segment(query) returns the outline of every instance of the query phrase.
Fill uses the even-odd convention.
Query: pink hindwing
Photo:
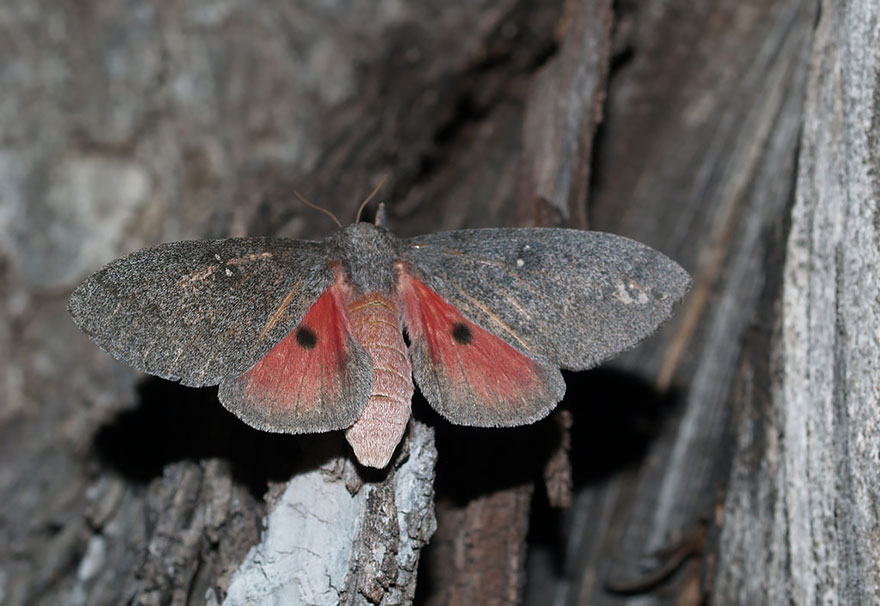
[[[404,320],[411,343],[414,371],[420,388],[432,406],[451,421],[458,424],[482,426],[502,426],[523,424],[545,416],[561,397],[563,391],[546,365],[528,356],[464,317],[460,312],[417,278],[404,270],[399,272],[399,284],[404,304]]]
[[[225,405],[253,426],[270,431],[283,431],[293,433],[342,429],[354,423],[366,404],[368,385],[373,381],[370,359],[352,335],[344,300],[343,287],[337,283],[328,288],[309,309],[296,328],[278,343],[246,373],[221,385],[220,396]]]

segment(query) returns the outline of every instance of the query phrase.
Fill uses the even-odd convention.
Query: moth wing
[[[531,358],[498,337],[464,317],[461,312],[405,269],[399,275],[399,287],[402,293],[405,325],[410,339],[410,356],[416,381],[425,397],[437,411],[453,423],[474,426],[510,426],[531,423],[545,416],[562,397],[566,387],[558,368],[544,360]]]
[[[672,260],[649,247],[625,237],[600,232],[547,228],[461,230],[406,239],[402,258],[410,264],[412,272],[468,318],[532,357],[546,359],[558,366],[574,370],[587,369],[632,346],[655,331],[671,315],[673,306],[691,286],[688,273]]]
[[[220,398],[225,406],[249,424],[265,430],[294,433],[340,429],[354,424],[367,400],[372,379],[372,364],[366,351],[350,336],[346,311],[340,302],[326,244],[321,243],[270,238],[239,238],[233,239],[174,242],[139,251],[106,265],[73,291],[68,307],[76,324],[109,354],[145,372],[193,386],[221,384]],[[297,329],[307,318],[311,326],[311,347],[298,346]]]
[[[139,251],[112,262],[88,278],[73,292],[68,307],[76,324],[102,348],[115,357],[143,371],[192,386],[215,385],[225,378],[243,374],[294,328],[316,300],[334,280],[323,243],[269,238],[237,238],[233,239],[172,242]]]
[[[356,422],[367,403],[373,380],[373,363],[368,354],[352,335],[341,286],[333,284],[312,305],[296,327],[243,375],[225,379],[220,383],[219,397],[226,407],[249,424],[262,430],[289,433],[308,433],[348,428]]]
[[[471,322],[539,364],[575,370],[587,369],[632,346],[656,330],[671,314],[673,306],[689,289],[690,277],[680,266],[655,250],[627,238],[606,233],[564,229],[528,228],[462,230],[404,239],[402,259],[408,271]],[[437,356],[414,356],[414,372],[423,392],[451,391],[446,387],[421,383],[439,381],[434,372],[426,368]],[[458,406],[440,403],[440,407]]]

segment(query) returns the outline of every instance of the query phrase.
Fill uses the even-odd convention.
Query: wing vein
[[[456,287],[463,296],[469,300],[502,328],[518,342],[519,342],[526,351],[530,351],[531,348],[505,323],[501,319],[478,300],[473,297],[456,285]]]
[[[273,314],[269,320],[266,326],[260,335],[258,340],[261,341],[265,338],[269,331],[275,326],[281,315],[289,305],[292,299],[298,291],[302,283],[300,279],[293,287],[284,299],[278,308]]]

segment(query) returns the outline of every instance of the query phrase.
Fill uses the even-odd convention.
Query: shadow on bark
[[[629,468],[637,468],[667,420],[673,418],[682,398],[681,392],[673,388],[662,394],[636,373],[612,368],[600,368],[589,372],[565,373],[567,391],[561,406],[573,413],[571,458],[575,492],[590,484],[597,484]],[[543,467],[558,447],[563,434],[553,415],[533,425],[506,429],[465,428],[449,424],[428,408],[422,399],[416,410],[423,420],[435,425],[438,453],[436,488],[439,507],[450,505],[457,508],[481,499],[491,508],[492,495],[530,485],[541,475]],[[564,523],[565,511],[550,505],[545,489],[531,492],[527,544],[550,554],[557,572],[562,573],[567,540]],[[448,561],[448,545],[439,537],[428,545],[422,555],[416,604],[430,604],[446,579],[437,574],[438,563]]]
[[[93,438],[95,449],[102,463],[108,465],[127,480],[144,484],[162,476],[164,467],[172,462],[195,461],[217,458],[228,462],[234,480],[247,488],[256,499],[263,499],[270,483],[287,481],[296,470],[319,465],[329,456],[315,462],[315,456],[304,458],[299,436],[262,432],[247,426],[226,410],[217,400],[217,388],[191,388],[158,378],[148,378],[138,385],[139,402],[136,407],[122,412],[111,421],[98,429]],[[329,442],[337,445],[342,440],[341,431],[310,438],[309,442]]]

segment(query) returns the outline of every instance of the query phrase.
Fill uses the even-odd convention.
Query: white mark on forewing
[[[624,284],[620,283],[613,294],[613,297],[625,305],[631,305],[634,301],[628,292]]]
[[[630,280],[629,284],[619,283],[616,288],[612,296],[625,305],[638,304],[643,305],[648,303],[650,299],[646,293],[635,283]]]

